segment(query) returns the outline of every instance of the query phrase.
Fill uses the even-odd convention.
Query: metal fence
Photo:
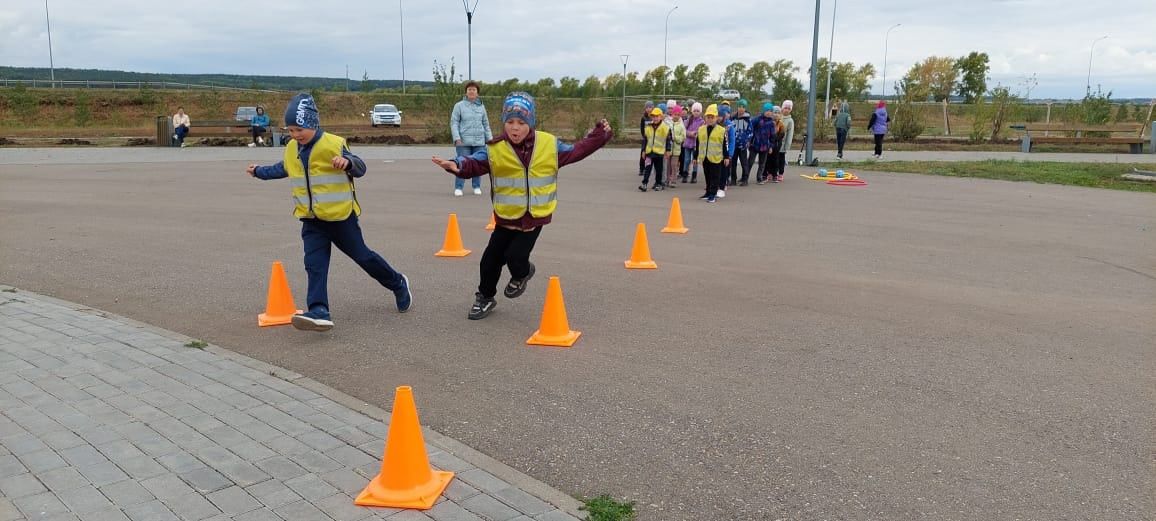
[[[140,82],[118,81],[80,80],[24,80],[0,78],[0,85],[6,87],[23,86],[33,88],[72,88],[115,89],[141,89],[145,88],[163,90],[213,90],[247,92],[275,93],[288,92],[274,89],[258,89],[221,86],[162,81],[148,81]]]

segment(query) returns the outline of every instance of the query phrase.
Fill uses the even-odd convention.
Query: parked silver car
[[[380,125],[391,125],[396,127],[400,127],[402,122],[402,112],[397,109],[393,104],[378,104],[373,107],[370,116],[372,127],[377,127]]]

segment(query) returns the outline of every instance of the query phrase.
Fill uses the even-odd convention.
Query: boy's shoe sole
[[[521,283],[516,290],[511,291],[511,287],[509,282],[503,292],[504,296],[511,299],[521,296],[525,291],[529,281],[534,275],[536,271],[535,265],[533,263],[529,263],[529,271],[527,275],[520,280]]]
[[[331,320],[310,318],[303,315],[294,315],[291,320],[293,327],[299,330],[308,331],[315,331],[322,332],[331,330],[335,324]]]

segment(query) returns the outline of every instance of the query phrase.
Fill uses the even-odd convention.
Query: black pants
[[[738,150],[737,155],[741,163],[742,173],[740,179],[740,181],[744,183],[748,182],[750,173],[757,154],[756,150],[752,148]]]
[[[768,156],[772,153],[768,151],[759,151],[752,149],[752,155],[757,157],[751,163],[755,163],[756,181],[761,181],[765,180],[768,172],[771,168],[772,159]]]
[[[884,134],[874,134],[874,154],[877,156],[881,156],[883,151],[883,144]]]
[[[706,194],[709,199],[715,198],[720,187],[720,182],[725,174],[725,168],[723,164],[719,163],[714,163],[704,159],[702,163],[703,167],[703,171],[707,186],[706,190]]]
[[[503,266],[508,266],[512,278],[519,279],[523,278],[529,274],[529,256],[541,232],[541,226],[531,231],[514,230],[498,226],[492,233],[488,244],[482,256],[480,264],[480,282],[477,290],[487,298],[493,298],[497,292],[497,287],[502,271]]]
[[[837,153],[838,157],[842,157],[843,152],[844,148],[848,135],[848,129],[838,128],[836,129],[837,149]]]
[[[663,174],[664,170],[665,158],[664,154],[649,153],[644,157],[650,160],[648,165],[645,165],[643,172],[642,186],[647,185],[652,170],[654,171],[655,177],[655,186],[663,185],[664,181]]]
[[[776,156],[775,163],[775,169],[774,173],[781,176],[785,174],[786,156],[786,151],[780,151],[774,154]]]
[[[257,144],[257,138],[265,133],[266,133],[266,128],[259,126],[251,126],[251,130],[252,142]]]
[[[647,143],[644,141],[640,146],[639,172],[639,175],[643,175],[645,165],[646,153],[645,154]]]

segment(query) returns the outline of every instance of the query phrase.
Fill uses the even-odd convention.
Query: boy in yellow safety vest
[[[516,298],[522,294],[536,270],[529,257],[543,226],[551,222],[557,203],[557,174],[560,167],[580,161],[606,144],[613,135],[611,127],[605,119],[601,119],[585,138],[572,145],[564,143],[551,134],[535,130],[536,110],[533,97],[523,92],[514,92],[507,96],[502,108],[503,134],[487,143],[486,149],[451,160],[433,156],[433,163],[460,178],[469,179],[485,175],[490,175],[493,211],[496,224],[480,262],[480,280],[468,318],[476,321],[487,316],[496,308],[495,298],[503,266],[508,266],[511,277],[503,293],[508,298]]]
[[[353,179],[361,177],[367,172],[365,162],[349,150],[345,139],[320,129],[316,104],[310,95],[302,93],[292,99],[286,109],[285,122],[292,140],[286,145],[283,160],[271,166],[248,165],[247,174],[264,181],[289,177],[295,206],[294,214],[301,222],[305,255],[304,262],[308,278],[307,302],[308,311],[293,316],[292,325],[300,330],[326,331],[333,328],[327,293],[327,279],[332,245],[336,246],[383,286],[393,292],[398,311],[404,313],[410,309],[412,298],[407,277],[393,269],[381,256],[366,246],[358,222],[360,207],[356,197]]]
[[[655,106],[649,114],[652,120],[643,128],[645,142],[644,153],[646,159],[642,182],[638,190],[645,193],[652,169],[655,174],[654,191],[664,190],[664,179],[663,174],[665,162],[670,153],[671,127],[665,123],[663,110]]]
[[[697,143],[697,155],[702,161],[704,173],[707,184],[705,193],[699,198],[711,203],[716,202],[718,193],[722,188],[720,184],[726,167],[730,164],[730,157],[733,153],[733,143],[729,140],[728,130],[723,122],[719,122],[719,108],[713,104],[708,106],[704,114],[705,124],[698,128]]]

